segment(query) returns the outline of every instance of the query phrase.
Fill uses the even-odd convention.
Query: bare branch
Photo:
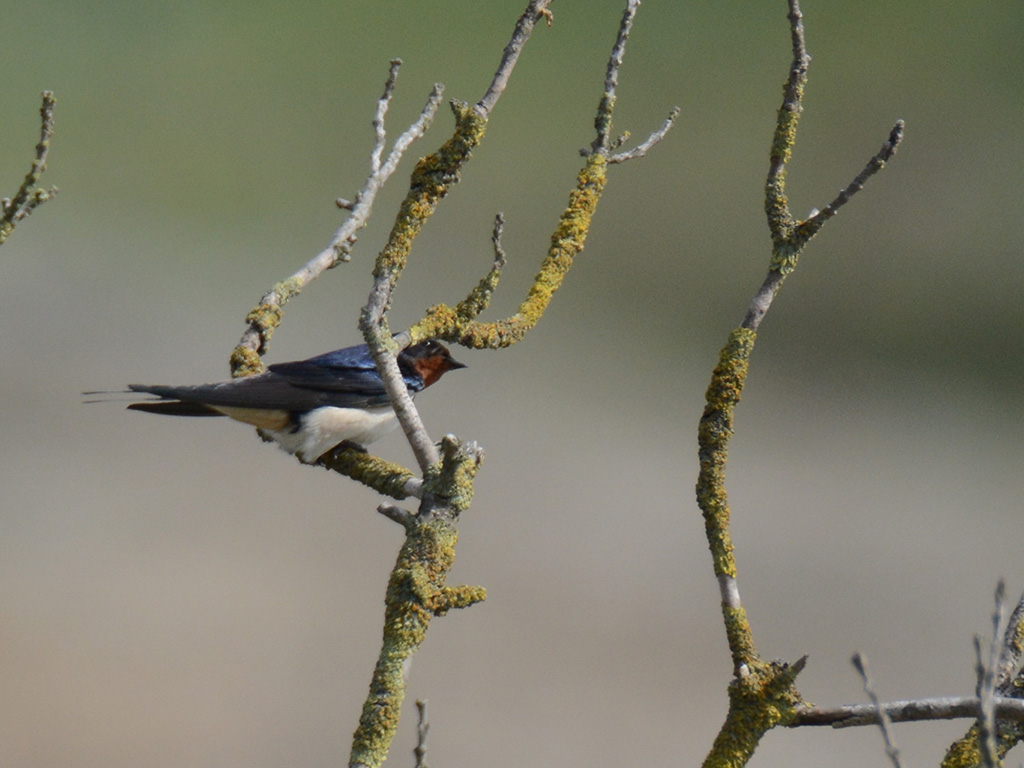
[[[607,155],[612,147],[610,137],[613,113],[615,104],[619,70],[622,63],[630,31],[641,0],[628,0],[619,27],[617,38],[608,61],[603,94],[595,118],[596,137],[591,146],[592,152]]]
[[[403,430],[409,442],[421,471],[425,471],[439,460],[437,448],[427,432],[419,413],[407,388],[397,362],[397,347],[391,349],[389,345],[380,345],[382,338],[377,335],[368,339],[368,343],[387,392]]]
[[[680,107],[674,107],[667,118],[659,129],[655,131],[643,142],[631,150],[615,154],[608,157],[608,164],[614,164],[621,163],[626,161],[645,156],[647,152],[663,139],[664,139],[668,132],[673,126],[680,111]]]
[[[407,529],[414,523],[415,515],[409,511],[393,505],[380,505],[376,511],[391,520],[398,523]]]
[[[505,89],[523,48],[530,37],[537,21],[541,18],[545,18],[550,26],[551,16],[547,8],[553,0],[531,0],[526,9],[517,22],[511,38],[505,48],[498,68],[487,90],[475,107],[479,115],[486,119]]]
[[[391,59],[389,73],[385,85],[384,92],[378,100],[378,104],[372,124],[375,134],[375,143],[371,154],[370,167],[372,177],[379,172],[381,159],[386,143],[385,119],[395,88],[398,72],[402,63],[400,58]]]
[[[765,316],[786,275],[780,271],[770,269],[762,284],[751,301],[741,327],[756,332]]]
[[[977,719],[982,711],[978,697],[940,697],[880,703],[881,707],[892,722],[964,719]],[[816,726],[829,726],[837,728],[872,725],[878,725],[878,710],[874,703],[833,707],[816,707],[802,706],[797,708],[794,720],[787,724],[791,727]],[[1000,719],[1024,722],[1024,701],[1016,699],[997,697],[994,702],[996,716]]]
[[[427,738],[430,726],[427,713],[428,702],[425,700],[416,700],[416,704],[418,717],[417,726],[417,743],[414,750],[415,764],[415,768],[428,768],[426,759],[427,745]]]
[[[995,768],[999,763],[994,702],[996,681],[996,670],[1000,654],[1000,638],[1003,633],[1005,584],[1001,579],[997,585],[995,596],[995,606],[992,618],[992,633],[986,660],[980,637],[975,636],[974,645],[976,656],[977,692],[980,708],[977,724],[981,760],[985,768]]]
[[[873,689],[865,658],[857,652],[852,658],[852,663],[862,678],[863,686],[876,712],[879,726],[883,736],[886,753],[895,768],[902,768],[898,749],[892,729],[892,722],[878,698]]]
[[[815,213],[805,221],[797,224],[796,235],[805,241],[813,237],[825,222],[830,218],[858,192],[863,189],[864,185],[869,178],[885,167],[886,162],[892,158],[903,138],[905,125],[903,120],[898,120],[893,127],[887,140],[850,184],[840,192],[838,196],[821,211]]]

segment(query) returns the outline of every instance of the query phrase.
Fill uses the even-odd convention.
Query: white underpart
[[[397,420],[391,405],[377,408],[359,409],[332,407],[322,407],[311,411],[303,417],[301,425],[297,431],[260,430],[277,442],[283,450],[296,455],[304,462],[313,463],[324,453],[346,440],[364,446],[381,438],[396,426]]]

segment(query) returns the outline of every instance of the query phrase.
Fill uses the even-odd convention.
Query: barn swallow
[[[303,463],[313,463],[325,453],[343,442],[364,446],[380,438],[395,427],[397,421],[380,376],[365,344],[334,351],[301,361],[272,364],[264,373],[220,383],[192,386],[128,385],[130,391],[156,395],[160,399],[130,404],[129,409],[161,414],[188,416],[224,416],[257,427],[261,435],[279,444],[282,449],[297,456]],[[417,393],[434,383],[447,371],[466,367],[451,357],[449,350],[437,340],[430,340],[405,348],[396,358],[409,394]]]

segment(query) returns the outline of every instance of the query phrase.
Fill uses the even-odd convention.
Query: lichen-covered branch
[[[395,288],[405,269],[414,240],[443,197],[458,180],[461,169],[483,137],[488,115],[505,87],[510,71],[538,17],[547,17],[546,2],[533,1],[519,20],[490,89],[474,108],[455,102],[456,132],[437,152],[418,163],[387,243],[376,260],[372,289],[359,324],[423,474],[419,511],[414,514],[390,505],[379,511],[405,527],[408,536],[389,584],[383,645],[353,744],[351,765],[378,766],[386,756],[396,728],[404,695],[409,661],[423,639],[431,616],[484,599],[483,588],[447,588],[443,582],[454,556],[455,518],[471,504],[474,478],[484,453],[474,444],[465,444],[450,434],[441,441],[439,452],[423,427],[397,367],[396,354],[401,346],[428,338],[439,338],[475,347],[508,345],[535,325],[582,247],[605,180],[607,147],[591,152],[552,240],[552,246],[517,317],[497,323],[479,323],[475,318],[488,307],[506,259],[500,243],[503,220],[499,214],[493,233],[494,259],[490,270],[455,308],[436,307],[407,333],[393,335],[387,321]],[[626,33],[621,30],[613,58],[616,71],[621,59]],[[639,3],[629,0],[629,20]],[[602,103],[610,118],[611,105]]]
[[[315,464],[344,475],[372,489],[385,496],[398,500],[422,496],[422,481],[412,472],[404,467],[343,444],[320,457]]]
[[[482,587],[446,586],[446,577],[454,561],[457,532],[450,518],[439,516],[423,521],[417,518],[407,526],[407,536],[390,577],[385,600],[385,617],[382,648],[371,682],[369,695],[364,704],[358,727],[353,737],[350,765],[375,768],[384,762],[399,722],[402,703],[405,697],[407,662],[423,642],[431,620],[453,609],[466,607],[484,599],[487,594]]]
[[[790,213],[786,196],[786,165],[791,157],[807,74],[809,60],[804,41],[804,32],[798,0],[789,0],[789,15],[794,58],[786,84],[771,146],[765,205],[773,246],[768,275],[752,300],[741,326],[732,332],[722,352],[707,393],[707,401],[699,432],[700,473],[697,486],[698,503],[703,513],[714,565],[723,596],[723,607],[733,611],[741,608],[736,580],[736,567],[729,534],[729,511],[724,481],[729,439],[732,433],[733,411],[740,397],[757,330],[785,277],[795,268],[799,254],[813,234],[808,228],[801,229]],[[884,163],[879,157],[891,158],[902,135],[902,131],[894,131],[886,145],[868,167],[880,168]],[[751,651],[730,641],[735,663],[749,663],[750,659],[743,658]],[[737,643],[746,633],[740,632],[735,639]],[[866,178],[863,171],[858,179]]]
[[[733,659],[735,676],[740,676],[743,669],[758,663],[759,658],[736,585],[737,569],[729,525],[730,513],[725,485],[725,472],[728,455],[728,445],[733,433],[734,410],[741,397],[756,334],[742,327],[733,331],[721,353],[706,394],[706,404],[698,429],[699,473],[697,487],[697,500],[704,517],[706,535],[712,555],[714,571],[719,584],[728,642]]]
[[[43,91],[40,112],[41,127],[40,132],[40,139],[35,149],[36,155],[30,170],[13,198],[0,200],[0,246],[5,242],[19,222],[28,216],[39,206],[53,198],[58,192],[58,188],[41,189],[37,187],[46,168],[46,163],[55,126],[54,113],[56,101],[51,91]]]
[[[428,310],[426,317],[409,329],[412,342],[428,338],[439,338],[471,348],[503,348],[520,341],[539,321],[584,246],[591,222],[607,180],[606,171],[609,163],[616,163],[642,156],[665,136],[675,121],[679,109],[674,109],[662,127],[634,150],[610,156],[610,151],[618,145],[610,139],[618,76],[633,20],[639,7],[639,0],[628,0],[608,63],[603,93],[595,117],[596,136],[577,179],[576,187],[570,192],[569,204],[559,219],[546,256],[517,312],[508,318],[490,322],[477,322],[476,317],[486,307],[504,262],[503,256],[495,261],[495,267],[468,298],[454,307],[444,304],[435,305]]]
[[[766,183],[765,208],[773,243],[785,242],[791,237],[795,222],[790,212],[785,191],[786,167],[791,157],[796,137],[796,131],[802,109],[802,101],[810,58],[806,49],[802,16],[797,0],[789,0],[789,16],[793,59],[784,89],[783,100],[777,115],[777,120],[769,154],[769,170]]]
[[[591,221],[606,181],[606,160],[602,155],[595,153],[588,156],[585,166],[578,175],[576,188],[570,193],[569,205],[563,213],[553,234],[548,252],[524,300],[515,314],[506,319],[490,322],[479,322],[474,319],[475,315],[465,311],[465,304],[454,308],[442,303],[429,309],[426,317],[409,330],[414,340],[433,337],[440,338],[472,348],[503,348],[521,340],[539,321],[572,265],[576,256],[582,251]]]
[[[729,709],[726,720],[719,732],[703,764],[703,768],[736,768],[746,765],[765,733],[774,727],[788,724],[800,700],[794,685],[795,679],[805,664],[803,657],[791,666],[776,662],[769,664],[758,664],[757,668],[731,682],[729,686]]]
[[[769,168],[765,189],[765,207],[772,243],[772,253],[766,278],[752,300],[741,325],[731,332],[713,372],[698,432],[699,472],[696,491],[721,596],[724,626],[736,676],[730,688],[730,712],[705,766],[743,766],[766,729],[793,721],[801,698],[795,687],[795,678],[804,661],[789,666],[763,663],[758,653],[752,630],[740,598],[736,560],[730,533],[730,512],[725,484],[725,473],[736,405],[740,400],[758,328],[786,276],[795,269],[800,252],[825,221],[892,156],[902,136],[902,123],[898,123],[887,143],[828,210],[806,222],[797,222],[790,211],[786,195],[786,167],[792,155],[810,58],[806,49],[799,0],[788,0],[793,57],[769,153]]]
[[[381,509],[387,516],[403,525],[407,534],[388,584],[382,647],[354,738],[349,765],[375,768],[382,764],[387,755],[398,724],[407,686],[407,673],[412,656],[423,642],[431,619],[453,609],[467,607],[486,598],[484,587],[470,586],[448,587],[446,579],[454,561],[457,536],[455,521],[472,501],[473,480],[484,455],[475,445],[463,446],[454,436],[446,436],[442,442],[442,458],[425,475],[423,499],[419,514],[402,514],[394,508]]]

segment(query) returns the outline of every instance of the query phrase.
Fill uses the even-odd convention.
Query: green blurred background
[[[389,121],[392,137],[415,117],[435,79],[450,97],[474,102],[486,87],[523,2],[56,2],[10,0],[0,22],[0,193],[14,194],[38,136],[38,92],[56,91],[58,128],[45,181],[62,192],[17,229],[0,254],[0,398],[0,766],[335,766],[346,754],[378,647],[384,585],[402,536],[374,510],[379,498],[338,477],[299,465],[234,423],[166,420],[81,402],[80,392],[138,381],[186,383],[223,379],[246,313],[267,289],[325,246],[342,219],[332,200],[356,192],[366,174],[373,110],[392,56],[405,59]],[[766,657],[811,657],[799,688],[819,705],[862,700],[850,653],[865,652],[886,699],[973,692],[971,635],[986,630],[996,578],[1021,591],[1022,376],[1024,11],[1019,2],[805,2],[812,68],[789,191],[798,216],[829,201],[879,147],[897,117],[908,123],[900,154],[813,242],[763,325],[731,455],[730,486],[742,594]],[[616,126],[641,139],[680,104],[678,127],[646,158],[614,169],[585,251],[540,326],[524,343],[503,353],[459,351],[469,366],[418,400],[430,431],[479,440],[488,453],[462,533],[454,579],[488,586],[487,603],[436,622],[413,667],[409,696],[431,699],[430,761],[437,765],[697,764],[724,716],[730,669],[701,521],[693,500],[696,425],[714,356],[764,275],[770,249],[761,204],[768,143],[791,53],[784,1],[685,3],[647,1],[639,14],[622,75]],[[512,311],[528,286],[586,147],[621,3],[558,1],[553,29],[538,28],[472,162],[421,238],[395,301],[393,328],[413,322],[432,302],[458,300],[489,264],[492,215],[504,211],[509,264],[492,317]],[[360,341],[355,325],[372,265],[414,159],[444,140],[452,122],[446,109],[383,194],[350,264],[330,273],[289,306],[268,358],[287,361]],[[771,733],[754,765],[859,766],[884,759],[878,733],[862,730]],[[934,765],[963,723],[898,727],[907,766]],[[405,765],[415,737],[406,717],[391,760]],[[411,464],[409,451],[396,436],[380,443],[382,454]]]

